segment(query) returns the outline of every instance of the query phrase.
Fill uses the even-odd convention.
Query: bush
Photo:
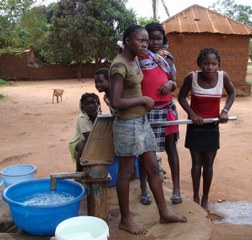
[[[3,86],[7,85],[8,83],[8,82],[0,78],[0,87]]]
[[[0,87],[3,86],[7,85],[8,83],[8,82],[0,78]],[[1,92],[0,95],[0,100],[4,98],[5,97]]]

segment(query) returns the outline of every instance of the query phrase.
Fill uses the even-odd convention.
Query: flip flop
[[[151,201],[151,196],[149,193],[145,196],[143,196],[141,195],[140,199],[140,203],[144,204],[142,205],[147,205],[151,204],[152,200]]]
[[[181,196],[178,196],[176,195],[174,193],[170,199],[171,200],[173,204],[179,204],[183,202],[183,201]]]
[[[164,185],[168,180],[168,178],[166,172],[163,170],[159,170],[159,174],[162,182]]]

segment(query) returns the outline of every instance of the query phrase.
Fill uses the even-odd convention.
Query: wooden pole
[[[90,216],[94,216],[102,219],[105,220],[108,218],[108,212],[107,191],[107,183],[106,179],[107,173],[107,165],[103,165],[99,164],[101,165],[91,165],[84,167],[87,171],[86,180],[87,178],[86,184],[85,182],[87,194],[87,205],[88,215]],[[100,181],[97,179],[101,179]]]

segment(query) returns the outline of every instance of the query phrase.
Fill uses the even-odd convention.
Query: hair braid
[[[220,66],[221,62],[219,53],[218,52],[215,48],[202,48],[200,52],[197,59],[197,64],[200,68],[201,64],[206,56],[210,54],[214,54],[216,57],[218,61],[218,65]]]
[[[97,95],[94,93],[87,93],[89,92],[85,93],[81,96],[80,103],[81,106],[84,105],[86,99],[90,97],[94,98],[98,105],[98,112],[102,112],[101,107],[100,99],[99,99],[98,95]]]

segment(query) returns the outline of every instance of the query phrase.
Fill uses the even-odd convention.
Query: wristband
[[[227,113],[230,112],[228,110],[224,108],[225,109],[221,110]]]

